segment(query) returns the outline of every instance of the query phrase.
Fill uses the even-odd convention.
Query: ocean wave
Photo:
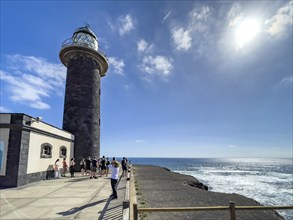
[[[236,193],[253,199],[264,205],[293,205],[292,172],[292,159],[255,158],[203,159],[181,158],[159,158],[155,159],[143,159],[143,164],[152,164],[166,167],[173,171],[184,174],[193,176],[204,184],[208,186],[210,191],[226,193]],[[286,211],[277,211],[287,219],[293,219],[293,211],[284,210]]]
[[[274,172],[267,172],[267,173],[255,171],[247,172],[249,171],[231,170],[222,170],[208,169],[206,170],[199,170],[199,172],[189,171],[175,171],[180,173],[193,176],[208,186],[211,191],[226,193],[235,193],[243,195],[247,197],[252,198],[265,205],[293,205],[292,197],[293,199],[292,186],[292,177],[288,174],[282,174]],[[281,214],[287,213],[286,215],[290,216],[286,211]]]

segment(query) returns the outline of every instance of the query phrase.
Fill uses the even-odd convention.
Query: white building
[[[68,132],[55,127],[44,122],[39,118],[34,118],[25,114],[19,113],[1,113],[0,116],[0,187],[14,187],[41,180],[48,178],[56,159],[60,159],[61,167],[63,158],[65,157],[68,165],[74,154],[74,135]]]

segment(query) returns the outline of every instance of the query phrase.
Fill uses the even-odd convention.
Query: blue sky
[[[99,39],[99,44],[109,59],[109,69],[101,84],[101,154],[109,156],[146,157],[292,157],[292,1],[119,1],[1,1],[1,112],[11,112],[24,113],[34,117],[41,116],[45,122],[61,128],[62,124],[66,71],[58,56],[63,41],[71,37],[75,29],[88,23]]]

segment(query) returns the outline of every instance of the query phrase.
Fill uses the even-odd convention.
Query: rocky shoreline
[[[261,204],[254,200],[237,194],[227,194],[208,191],[208,186],[204,185],[194,177],[173,172],[163,167],[148,165],[133,165],[133,171],[135,184],[138,204],[139,207],[194,207],[217,206],[228,206],[230,201],[235,202],[236,206],[260,206]],[[222,211],[175,212],[168,212],[146,213],[142,215],[140,219],[157,220],[186,220],[190,219],[211,220],[226,220],[230,219],[228,210],[224,210]],[[236,220],[283,220],[283,218],[271,210],[236,210]]]

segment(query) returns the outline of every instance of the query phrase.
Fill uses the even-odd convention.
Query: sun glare
[[[235,36],[236,44],[238,48],[242,48],[252,41],[257,36],[260,31],[260,22],[256,19],[246,19],[238,25],[236,29]]]

